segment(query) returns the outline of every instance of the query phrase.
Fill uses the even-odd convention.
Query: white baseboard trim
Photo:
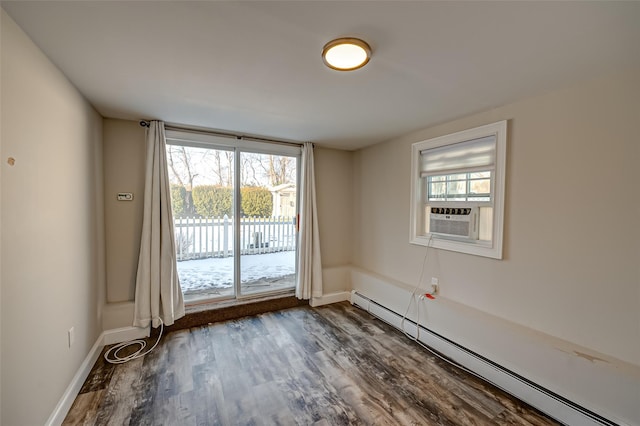
[[[371,299],[359,291],[353,290],[350,300],[352,304],[361,308],[387,323],[413,337],[419,336],[420,342],[459,364],[464,366],[498,387],[524,401],[566,425],[594,426],[601,425],[626,425],[621,421],[616,422],[601,416],[531,381],[452,341],[420,324],[420,333],[418,334],[418,324],[407,318],[404,322],[401,314]]]
[[[65,418],[84,383],[100,354],[103,347],[103,333],[98,338],[80,366],[51,415],[45,424],[47,426],[57,426],[61,425]]]
[[[336,303],[343,301],[349,301],[351,297],[351,293],[348,291],[344,291],[342,292],[338,292],[326,294],[320,297],[312,297],[310,301],[310,306],[316,307],[329,304]]]
[[[49,418],[45,424],[47,426],[58,426],[62,424],[78,394],[101,353],[104,346],[136,339],[144,338],[150,336],[150,328],[124,327],[102,332],[83,361]]]
[[[131,326],[129,327],[124,327],[111,330],[107,330],[102,333],[103,337],[103,346],[124,342],[131,340],[140,339],[145,338],[150,336],[150,328],[140,328]]]

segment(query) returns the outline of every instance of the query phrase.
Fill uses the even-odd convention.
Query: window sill
[[[434,248],[491,258],[498,259],[502,259],[502,251],[501,247],[494,247],[491,241],[471,240],[461,240],[449,239],[434,235],[432,236],[429,235],[425,236],[416,236],[410,240],[411,244],[419,245]]]

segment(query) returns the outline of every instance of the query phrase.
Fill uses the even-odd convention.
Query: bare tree
[[[241,164],[241,181],[243,185],[250,186],[262,186],[261,181],[258,176],[256,169],[256,165],[261,166],[260,154],[244,153],[241,156],[242,161]]]
[[[268,155],[267,159],[259,162],[259,165],[268,177],[270,186],[277,186],[286,183],[295,182],[295,160],[291,157],[276,155]]]
[[[234,151],[216,150],[211,150],[212,154],[212,159],[211,170],[215,180],[214,184],[224,187],[231,187],[233,182],[233,174],[234,172],[233,167]]]
[[[185,199],[185,213],[189,215],[195,215],[195,210],[192,193],[194,181],[199,175],[193,170],[192,151],[183,146],[175,145],[168,145],[168,159],[169,167],[172,173],[172,178],[180,185],[184,187],[186,192]],[[205,152],[200,155],[204,158],[208,153]]]
[[[226,151],[225,152],[226,159],[227,161],[227,165],[226,169],[227,171],[227,178],[224,184],[224,186],[230,187],[233,186],[234,166],[234,152]]]
[[[214,160],[213,174],[216,176],[218,181],[217,184],[222,186],[223,184],[223,176],[226,176],[226,173],[224,173],[222,163],[221,153],[219,150],[215,150],[213,154]]]

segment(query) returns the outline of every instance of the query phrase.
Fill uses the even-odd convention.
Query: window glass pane
[[[485,171],[483,172],[473,172],[469,174],[470,179],[477,179],[486,178],[490,178],[491,174],[491,171]]]
[[[460,201],[491,202],[491,171],[478,171],[480,172],[459,173],[447,175],[431,176],[426,178],[428,183],[427,188],[427,199],[431,201]]]
[[[225,149],[201,148],[180,145],[166,144],[168,173],[171,189],[171,199],[174,224],[177,271],[186,304],[202,300],[213,300],[234,297],[233,255],[234,251],[233,226],[234,182],[234,153]]]
[[[450,194],[466,194],[466,182],[464,181],[460,181],[456,182],[448,182],[447,185],[447,193]]]
[[[240,257],[239,265],[240,295],[255,295],[295,288],[296,268],[296,207],[287,201],[297,199],[297,158],[289,156],[248,152],[241,152],[239,157],[240,165],[240,205],[239,236],[240,242],[239,253]]]
[[[467,174],[465,173],[463,174],[458,174],[448,175],[447,177],[449,181],[460,180],[466,180],[467,178]]]
[[[491,187],[491,183],[490,179],[484,179],[480,180],[474,180],[470,181],[470,194],[489,194]]]
[[[442,182],[438,183],[434,183],[430,184],[430,191],[429,193],[430,197],[439,196],[444,196],[446,191],[446,183]]]

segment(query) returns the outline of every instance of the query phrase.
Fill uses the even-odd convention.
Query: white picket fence
[[[183,218],[174,220],[177,260],[187,260],[217,257],[226,257],[233,256],[234,252],[233,219],[226,215],[221,218]],[[296,250],[296,217],[279,217],[266,218],[242,218],[240,222],[240,254],[259,254]]]

